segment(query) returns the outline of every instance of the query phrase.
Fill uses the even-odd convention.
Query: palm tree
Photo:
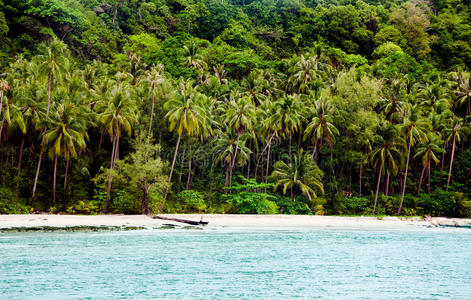
[[[183,50],[184,62],[186,67],[193,67],[197,69],[199,71],[203,69],[204,69],[204,62],[202,58],[201,54],[199,54],[199,49],[197,45],[194,41],[192,41],[186,45],[183,46]]]
[[[401,128],[403,132],[406,137],[406,141],[408,145],[407,156],[404,175],[404,180],[402,188],[401,200],[397,215],[400,215],[405,195],[406,188],[409,163],[411,153],[411,149],[416,142],[427,141],[427,133],[431,128],[430,124],[427,120],[422,118],[421,113],[421,108],[415,105],[413,106],[409,106],[407,110],[407,114],[404,120],[403,124]]]
[[[428,193],[430,193],[431,186],[430,181],[431,173],[430,175],[431,165],[432,161],[438,164],[439,160],[436,155],[445,151],[441,148],[443,142],[439,135],[432,134],[428,140],[421,143],[417,149],[414,157],[421,157],[422,162],[422,166],[423,166],[418,185],[417,190],[417,195],[419,195],[425,170],[427,170],[428,180]]]
[[[226,170],[225,187],[229,187],[231,185],[230,180],[231,172],[233,161],[236,161],[242,164],[247,161],[252,153],[252,151],[246,146],[245,141],[246,143],[245,137],[248,135],[240,136],[236,135],[232,130],[226,127],[224,131],[218,131],[212,144],[214,151],[218,154],[216,158],[216,162],[222,162],[223,166]],[[238,144],[238,149],[237,154],[235,153],[236,143]]]
[[[393,173],[394,175],[398,173],[399,167],[402,163],[402,154],[398,148],[402,147],[402,143],[398,142],[397,135],[397,129],[393,125],[389,125],[382,129],[382,135],[379,136],[379,141],[378,146],[375,150],[371,152],[370,157],[370,161],[373,167],[377,170],[378,174],[378,178],[375,197],[374,205],[372,213],[374,216],[376,208],[381,178],[383,173]]]
[[[51,98],[53,87],[54,78],[54,74],[67,70],[69,66],[69,61],[67,57],[67,46],[61,41],[54,39],[49,45],[46,49],[46,53],[37,57],[37,60],[42,71],[48,74],[48,81],[46,117],[46,122],[49,118],[49,115]],[[42,151],[39,156],[39,157],[33,188],[32,195],[32,199],[34,199],[37,183],[41,166],[42,158]]]
[[[456,142],[459,142],[465,137],[469,134],[469,127],[465,124],[464,120],[455,116],[444,130],[444,134],[447,142],[452,142],[452,147],[450,163],[449,167],[448,178],[446,187],[446,191],[448,191],[450,183],[454,158],[454,155],[456,147]]]
[[[60,72],[68,69],[69,65],[69,61],[67,58],[67,46],[61,41],[54,39],[49,45],[46,49],[46,53],[42,55],[38,56],[38,60],[41,62],[41,66],[44,71],[48,73],[48,92],[47,101],[46,120],[49,116],[50,104],[51,96],[53,87],[54,75]]]
[[[0,143],[3,136],[8,136],[8,128],[15,124],[19,127],[22,132],[26,131],[20,108],[11,98],[4,97],[3,102],[3,106],[2,115],[0,115],[2,119],[0,125]]]
[[[250,99],[247,97],[238,98],[239,94],[233,93],[230,100],[227,104],[227,108],[225,108],[225,115],[224,124],[226,124],[234,131],[237,136],[237,140],[235,145],[235,149],[232,160],[230,166],[230,176],[229,183],[232,179],[232,174],[236,159],[239,146],[240,137],[247,131],[249,132],[253,132],[254,123],[256,119],[255,107]]]
[[[307,126],[304,132],[304,140],[310,137],[314,145],[314,149],[312,155],[314,159],[316,156],[319,141],[325,140],[331,146],[335,141],[335,135],[339,135],[339,131],[330,121],[330,114],[334,112],[334,108],[333,108],[328,100],[324,98],[322,98],[314,102],[313,116],[310,122]]]
[[[113,169],[115,164],[115,160],[119,158],[119,141],[121,136],[124,132],[131,136],[132,128],[132,124],[137,121],[137,111],[133,100],[131,87],[125,83],[120,83],[110,88],[104,96],[104,98],[98,103],[96,108],[99,113],[96,120],[102,133],[108,134],[112,142],[112,152],[110,162],[110,168]],[[107,212],[109,203],[109,198],[112,178],[110,177],[108,181],[106,204],[105,205],[105,212]]]
[[[164,65],[159,63],[156,67],[155,64],[146,75],[142,81],[148,84],[151,90],[152,103],[151,110],[150,120],[149,125],[148,134],[150,137],[152,130],[153,118],[154,114],[155,102],[155,90],[160,84],[164,82],[165,78],[164,77]]]
[[[56,201],[56,181],[58,157],[62,156],[67,160],[77,157],[77,153],[86,147],[85,141],[88,137],[86,124],[84,118],[77,114],[75,105],[68,103],[64,104],[62,103],[58,105],[49,121],[47,121],[47,128],[48,128],[43,136],[41,147],[47,152],[50,159],[54,159],[53,188],[53,206],[55,206]]]
[[[393,121],[393,117],[400,109],[404,103],[403,99],[405,95],[404,84],[403,79],[395,79],[388,81],[383,90],[383,99],[382,104],[380,110],[383,111],[387,120],[392,123]]]
[[[305,110],[297,96],[290,95],[279,100],[274,103],[275,111],[271,118],[277,119],[280,125],[279,134],[284,137],[288,134],[289,142],[289,155],[291,158],[292,146],[292,136],[293,132],[299,131],[301,125],[305,119],[304,114]]]
[[[301,191],[303,195],[311,201],[317,197],[316,192],[324,193],[322,181],[323,173],[317,166],[311,156],[304,154],[301,149],[288,164],[282,161],[275,162],[274,170],[269,180],[276,182],[273,190],[276,191],[281,185],[283,188],[283,194],[286,194],[289,188],[291,195],[291,200],[294,200],[293,188],[296,188]]]
[[[418,93],[418,97],[421,102],[420,104],[424,107],[429,107],[437,110],[441,107],[448,107],[449,103],[448,88],[446,88],[442,82],[436,82],[432,84],[427,84],[423,87],[421,89]]]
[[[265,119],[265,122],[261,122],[261,126],[260,131],[264,137],[267,141],[266,145],[260,155],[260,159],[262,156],[266,149],[267,151],[267,157],[265,177],[265,183],[269,182],[268,181],[269,169],[270,163],[270,159],[272,142],[275,135],[278,135],[282,128],[282,124],[276,113],[276,107],[271,101],[267,101],[263,103],[263,109],[261,112],[261,118]]]
[[[38,130],[42,121],[45,119],[45,102],[43,100],[46,96],[44,90],[39,87],[39,83],[35,80],[31,80],[27,85],[22,86],[15,90],[15,96],[18,100],[22,116],[25,126],[25,132],[29,137],[30,141],[34,136],[39,135]],[[20,153],[20,158],[18,163],[17,192],[19,188],[23,148],[21,146]],[[25,134],[22,134],[22,146],[24,146]],[[34,144],[31,140],[31,146]]]
[[[0,79],[0,117],[2,114],[3,102],[5,95],[6,92],[12,89],[11,88],[11,87],[7,81],[2,79],[1,81]]]
[[[464,107],[466,115],[471,114],[471,74],[463,71],[459,71],[457,72],[453,72],[450,76],[454,83],[455,83],[456,87],[454,91],[455,97],[454,101],[456,108],[460,108]]]
[[[323,55],[319,48],[316,48],[320,50],[316,53],[311,54],[301,55],[293,65],[289,68],[289,72],[291,75],[286,82],[287,85],[285,89],[287,91],[295,92],[300,93],[307,93],[312,87],[312,85],[321,86],[323,72],[329,67],[328,61],[327,57]]]
[[[268,70],[266,71],[254,70],[242,79],[241,83],[241,87],[243,94],[248,96],[253,102],[256,106],[260,106],[264,100],[268,97],[274,97],[277,93],[281,92],[277,87],[278,82],[279,78],[273,74],[274,73]]]
[[[169,184],[171,181],[177,156],[178,150],[182,135],[185,134],[189,136],[206,136],[211,130],[210,123],[210,112],[208,111],[209,107],[205,104],[208,99],[194,88],[191,80],[184,81],[183,78],[179,84],[177,93],[175,93],[174,97],[166,103],[164,107],[168,110],[166,117],[169,121],[170,125],[170,131],[177,130],[178,137],[172,162],[169,178]],[[168,186],[164,197],[165,201],[168,195],[169,187]]]
[[[203,59],[203,58],[199,52],[199,49],[197,44],[193,41],[192,41],[188,44],[183,46],[183,51],[184,63],[186,67],[193,67],[197,70],[198,74],[197,78],[197,82],[200,83],[202,80],[204,72],[207,68],[207,66]]]

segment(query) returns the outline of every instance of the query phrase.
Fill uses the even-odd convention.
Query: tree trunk
[[[359,196],[361,199],[362,195],[362,162],[360,162],[359,178]]]
[[[124,2],[126,0],[122,0],[116,4],[115,8],[113,13],[112,24],[114,24],[117,17],[117,12],[119,8]]]
[[[70,158],[69,156],[66,160],[66,166],[64,180],[64,190],[66,190],[67,184],[68,172],[70,160]]]
[[[447,192],[449,189],[449,187],[451,178],[453,162],[454,158],[454,154],[456,145],[456,132],[454,136],[453,135],[453,140],[451,156],[450,165],[449,170],[447,183],[446,190]]]
[[[98,148],[98,152],[102,150],[101,149],[104,137],[104,133],[101,133],[100,135],[100,139]]]
[[[151,135],[152,129],[153,118],[154,114],[155,100],[154,87],[152,87],[152,99],[151,112],[149,128],[148,133],[149,137]]]
[[[180,172],[178,182],[181,182],[182,181],[183,171],[184,161],[186,156],[186,152],[188,147],[185,147],[183,151],[182,156],[181,158],[182,162],[180,166]],[[189,150],[188,151],[189,153]],[[188,156],[189,158],[189,155]]]
[[[259,165],[261,161],[263,155],[265,151],[268,147],[272,140],[275,134],[275,132],[273,132],[269,139],[269,140],[260,154],[257,160],[255,174],[256,177],[257,175],[257,173]],[[263,169],[262,167],[261,175],[263,178]]]
[[[350,193],[352,189],[352,177],[353,167],[353,163],[350,164],[349,175],[349,183],[348,187]]]
[[[402,193],[403,183],[403,177],[401,176],[399,176],[399,188]]]
[[[290,128],[289,133],[289,156],[291,160],[292,154],[292,132]]]
[[[386,181],[385,191],[385,195],[388,196],[389,194],[389,184],[390,174],[391,173],[387,172]]]
[[[148,195],[149,187],[145,187],[141,190],[143,190],[143,196],[141,204],[141,211],[143,215],[145,215],[149,214],[148,201]]]
[[[312,157],[315,161],[317,164],[317,150],[318,140],[317,136],[315,141],[314,148],[314,149],[312,153]]]
[[[298,141],[298,152],[299,150],[300,148],[301,150],[302,136],[302,131],[300,126],[299,130]]]
[[[15,145],[11,144],[10,147],[9,153],[11,154],[10,159],[11,157],[11,167],[13,168],[15,161],[14,162],[15,157],[13,149],[13,146]]]
[[[407,158],[406,161],[406,166],[404,176],[404,180],[402,188],[401,199],[400,205],[397,213],[398,217],[400,215],[402,208],[405,195],[405,191],[406,187],[408,170],[409,163],[411,150],[411,141],[409,141]]]
[[[428,180],[427,185],[428,183],[427,189],[428,187],[428,193],[430,193],[431,189],[431,177],[430,179],[431,175],[431,159],[430,155],[429,155],[427,163],[428,175]]]
[[[168,183],[170,184],[171,182],[172,177],[176,160],[177,156],[177,154],[181,138],[181,134],[179,134],[178,137],[175,150],[173,159],[170,172],[169,177]],[[164,195],[164,200],[168,199],[167,198],[170,186],[169,184],[166,190],[165,197]]]
[[[231,168],[227,167],[226,168],[226,173],[225,182],[225,186],[226,188],[229,187],[230,170],[229,169]],[[228,190],[227,189],[223,192],[226,194],[227,194]]]
[[[422,169],[418,185],[417,190],[417,196],[421,195],[420,194],[420,191],[422,183],[423,178],[425,171],[425,165]]]
[[[375,198],[374,205],[372,213],[373,216],[375,214],[375,210],[376,210],[378,196],[379,192],[381,177],[382,170],[382,166],[381,166],[379,171],[377,184]]]
[[[2,120],[0,126],[0,143],[2,139],[2,137],[3,127],[5,119],[6,118],[2,118]],[[0,107],[0,117],[1,115],[3,106],[3,102],[4,94],[2,90],[1,94]]]
[[[4,171],[3,165],[4,165],[3,161],[4,155],[4,147],[0,142],[0,146],[2,151],[1,150],[0,165],[0,170]],[[2,172],[1,177],[2,175],[2,184],[4,187],[4,182],[5,172]]]
[[[446,149],[446,144],[448,143],[444,142],[444,148],[443,146],[444,151],[442,152],[441,163],[440,177],[440,181],[442,184],[443,173],[445,157]]]
[[[21,169],[23,153],[24,144],[25,140],[25,136],[23,134],[22,139],[22,140],[20,148],[19,158],[17,168],[17,179],[16,194],[18,197],[19,191],[19,185],[20,181]]]
[[[119,135],[116,137],[115,154],[113,161],[113,167],[114,169],[115,165],[116,160],[119,160],[119,145],[120,137]]]
[[[3,103],[4,93],[5,92],[1,91],[0,104],[0,117],[2,112],[3,107]]]
[[[56,182],[57,166],[58,156],[56,153],[54,163],[53,184],[53,206],[55,206],[56,202]]]
[[[250,154],[247,167],[247,174],[246,178],[249,179],[250,179],[250,174],[251,162],[252,154]]]
[[[39,158],[36,172],[33,187],[31,199],[33,200],[35,195],[38,179],[40,171],[41,166],[42,158],[43,153],[41,151]]]
[[[50,102],[53,85],[53,70],[51,67],[49,74],[48,92],[47,99],[47,103],[46,118],[46,122],[48,119],[50,108]]]
[[[104,213],[108,213],[110,194],[111,188],[112,178],[110,175],[108,178],[107,191],[106,202],[105,204]],[[116,145],[117,139],[114,135],[112,138],[112,153],[110,161],[110,169],[113,169],[114,167],[114,161],[116,149]]]
[[[5,116],[3,119],[2,117],[2,120],[0,124],[0,143],[1,143],[3,136],[3,128],[5,120]]]
[[[265,183],[268,183],[269,168],[270,164],[271,147],[271,139],[269,142],[267,156],[266,172],[265,176],[266,175],[265,179]]]
[[[190,182],[192,170],[191,168],[192,166],[192,162],[191,157],[189,157],[188,170],[187,182],[186,186],[186,190],[189,190],[190,188]]]
[[[232,182],[232,178],[233,168],[234,168],[239,144],[240,136],[238,133],[237,138],[234,154],[232,158],[230,169],[230,173],[229,184],[230,186]]]
[[[471,164],[470,166],[467,173],[465,180],[465,185],[467,185],[471,176]]]

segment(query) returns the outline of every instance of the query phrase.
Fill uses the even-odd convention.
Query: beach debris
[[[203,217],[201,217],[200,221],[184,220],[186,219],[172,218],[155,215],[153,218],[154,219],[160,219],[162,220],[173,221],[187,224],[194,225],[206,225],[209,223],[205,221],[202,221]]]

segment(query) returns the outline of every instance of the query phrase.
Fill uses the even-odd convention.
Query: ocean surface
[[[411,231],[377,231],[309,229],[263,230],[207,229],[202,231],[192,230],[166,230],[84,233],[0,233],[0,299],[254,299],[310,299],[314,298],[335,299],[471,299],[471,230],[449,229],[435,229]]]

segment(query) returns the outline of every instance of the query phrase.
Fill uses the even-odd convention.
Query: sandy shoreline
[[[209,222],[204,228],[287,228],[291,227],[302,228],[335,228],[358,229],[405,229],[443,227],[460,227],[471,228],[471,219],[445,218],[430,218],[426,220],[419,218],[402,219],[395,217],[385,217],[381,219],[371,217],[314,216],[298,215],[214,215],[208,214],[203,216],[203,220]],[[153,219],[147,216],[139,215],[99,215],[93,216],[36,214],[34,215],[0,215],[0,228],[25,227],[38,227],[42,226],[55,227],[88,226],[140,226],[148,228],[158,228],[168,224],[172,224],[183,227],[185,224],[172,221]],[[202,214],[179,214],[177,215],[160,215],[168,217],[197,221],[201,220]]]

